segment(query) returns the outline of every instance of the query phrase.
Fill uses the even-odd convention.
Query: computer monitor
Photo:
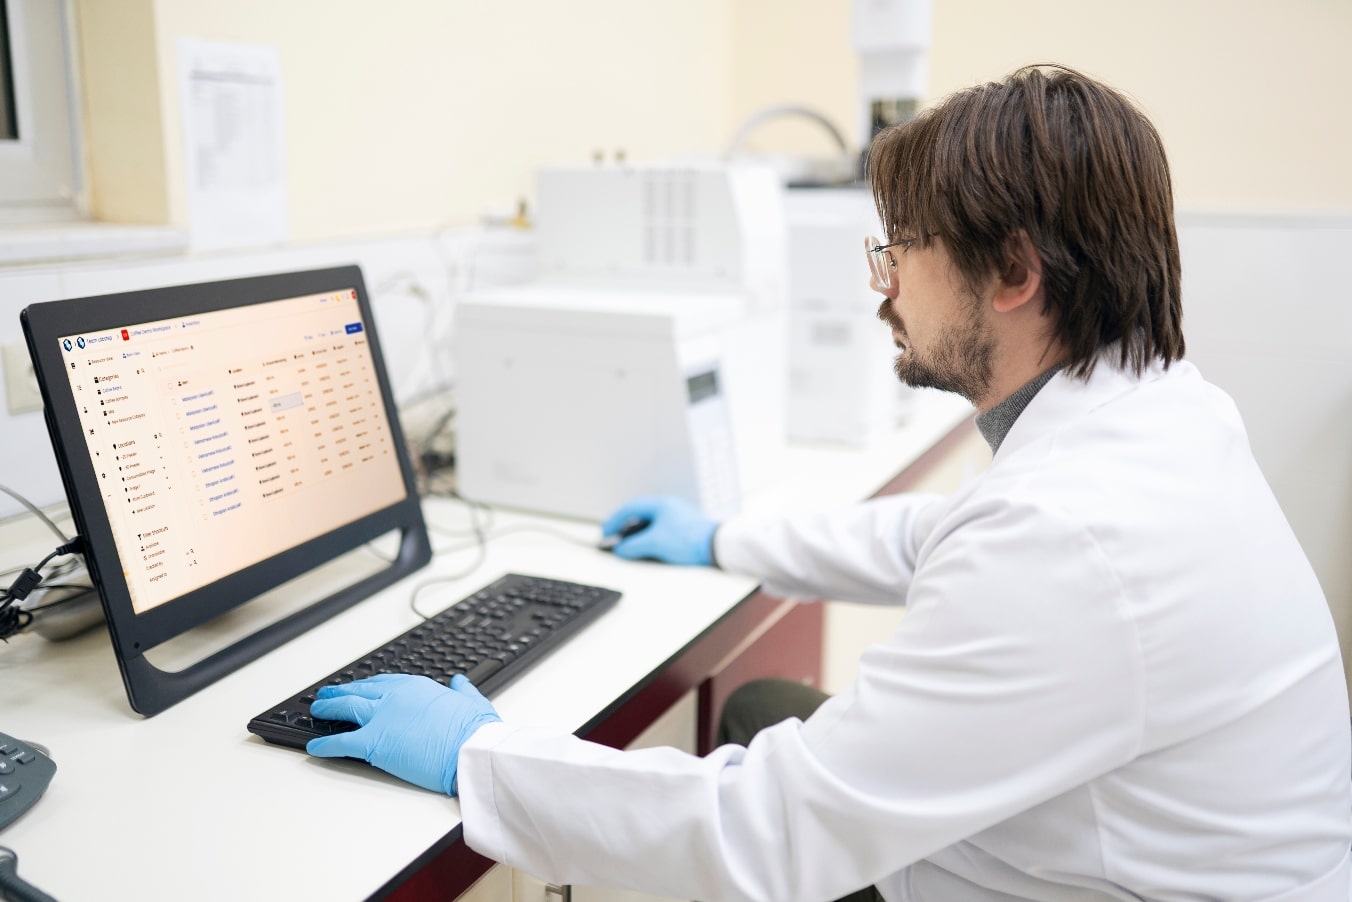
[[[360,269],[352,266],[35,304],[22,311],[22,323],[44,399],[47,423],[91,576],[99,590],[131,707],[142,714],[153,715],[428,562],[431,549]],[[393,562],[178,670],[161,669],[147,659],[146,652],[366,543],[397,530],[401,541]]]

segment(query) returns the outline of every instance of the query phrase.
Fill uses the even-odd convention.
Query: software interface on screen
[[[61,344],[73,395],[135,611],[140,613],[406,498],[405,488],[355,291],[343,290],[62,337]]]

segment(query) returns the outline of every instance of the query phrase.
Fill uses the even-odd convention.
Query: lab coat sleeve
[[[944,507],[944,496],[925,493],[910,493],[879,498],[834,511],[780,517],[740,516],[721,524],[715,535],[715,557],[723,569],[757,578],[770,594],[805,599],[826,599],[881,604],[903,604],[920,549]]]
[[[865,652],[855,684],[823,705],[805,724],[791,719],[759,733],[748,747],[726,746],[701,759],[668,748],[619,752],[556,733],[507,725],[484,726],[464,747],[459,762],[464,835],[471,848],[546,879],[571,883],[616,885],[679,898],[786,902],[829,899],[878,881],[963,838],[971,836],[1121,765],[1138,752],[1142,726],[1139,642],[1122,612],[1119,584],[1091,534],[1059,518],[996,506],[931,543],[911,592],[910,611],[891,638]]]

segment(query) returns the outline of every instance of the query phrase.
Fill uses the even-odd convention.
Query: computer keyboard
[[[382,673],[420,673],[446,684],[455,673],[465,673],[484,695],[492,697],[620,599],[619,591],[535,576],[508,574],[399,636],[250,720],[248,730],[270,742],[302,749],[311,738],[358,728],[356,724],[310,717],[310,706],[319,688]]]

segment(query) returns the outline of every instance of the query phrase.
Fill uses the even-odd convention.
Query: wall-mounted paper
[[[209,42],[182,37],[177,42],[180,93],[185,150],[190,243],[196,249],[267,245],[286,240],[287,230],[283,93],[279,50],[270,46]]]

